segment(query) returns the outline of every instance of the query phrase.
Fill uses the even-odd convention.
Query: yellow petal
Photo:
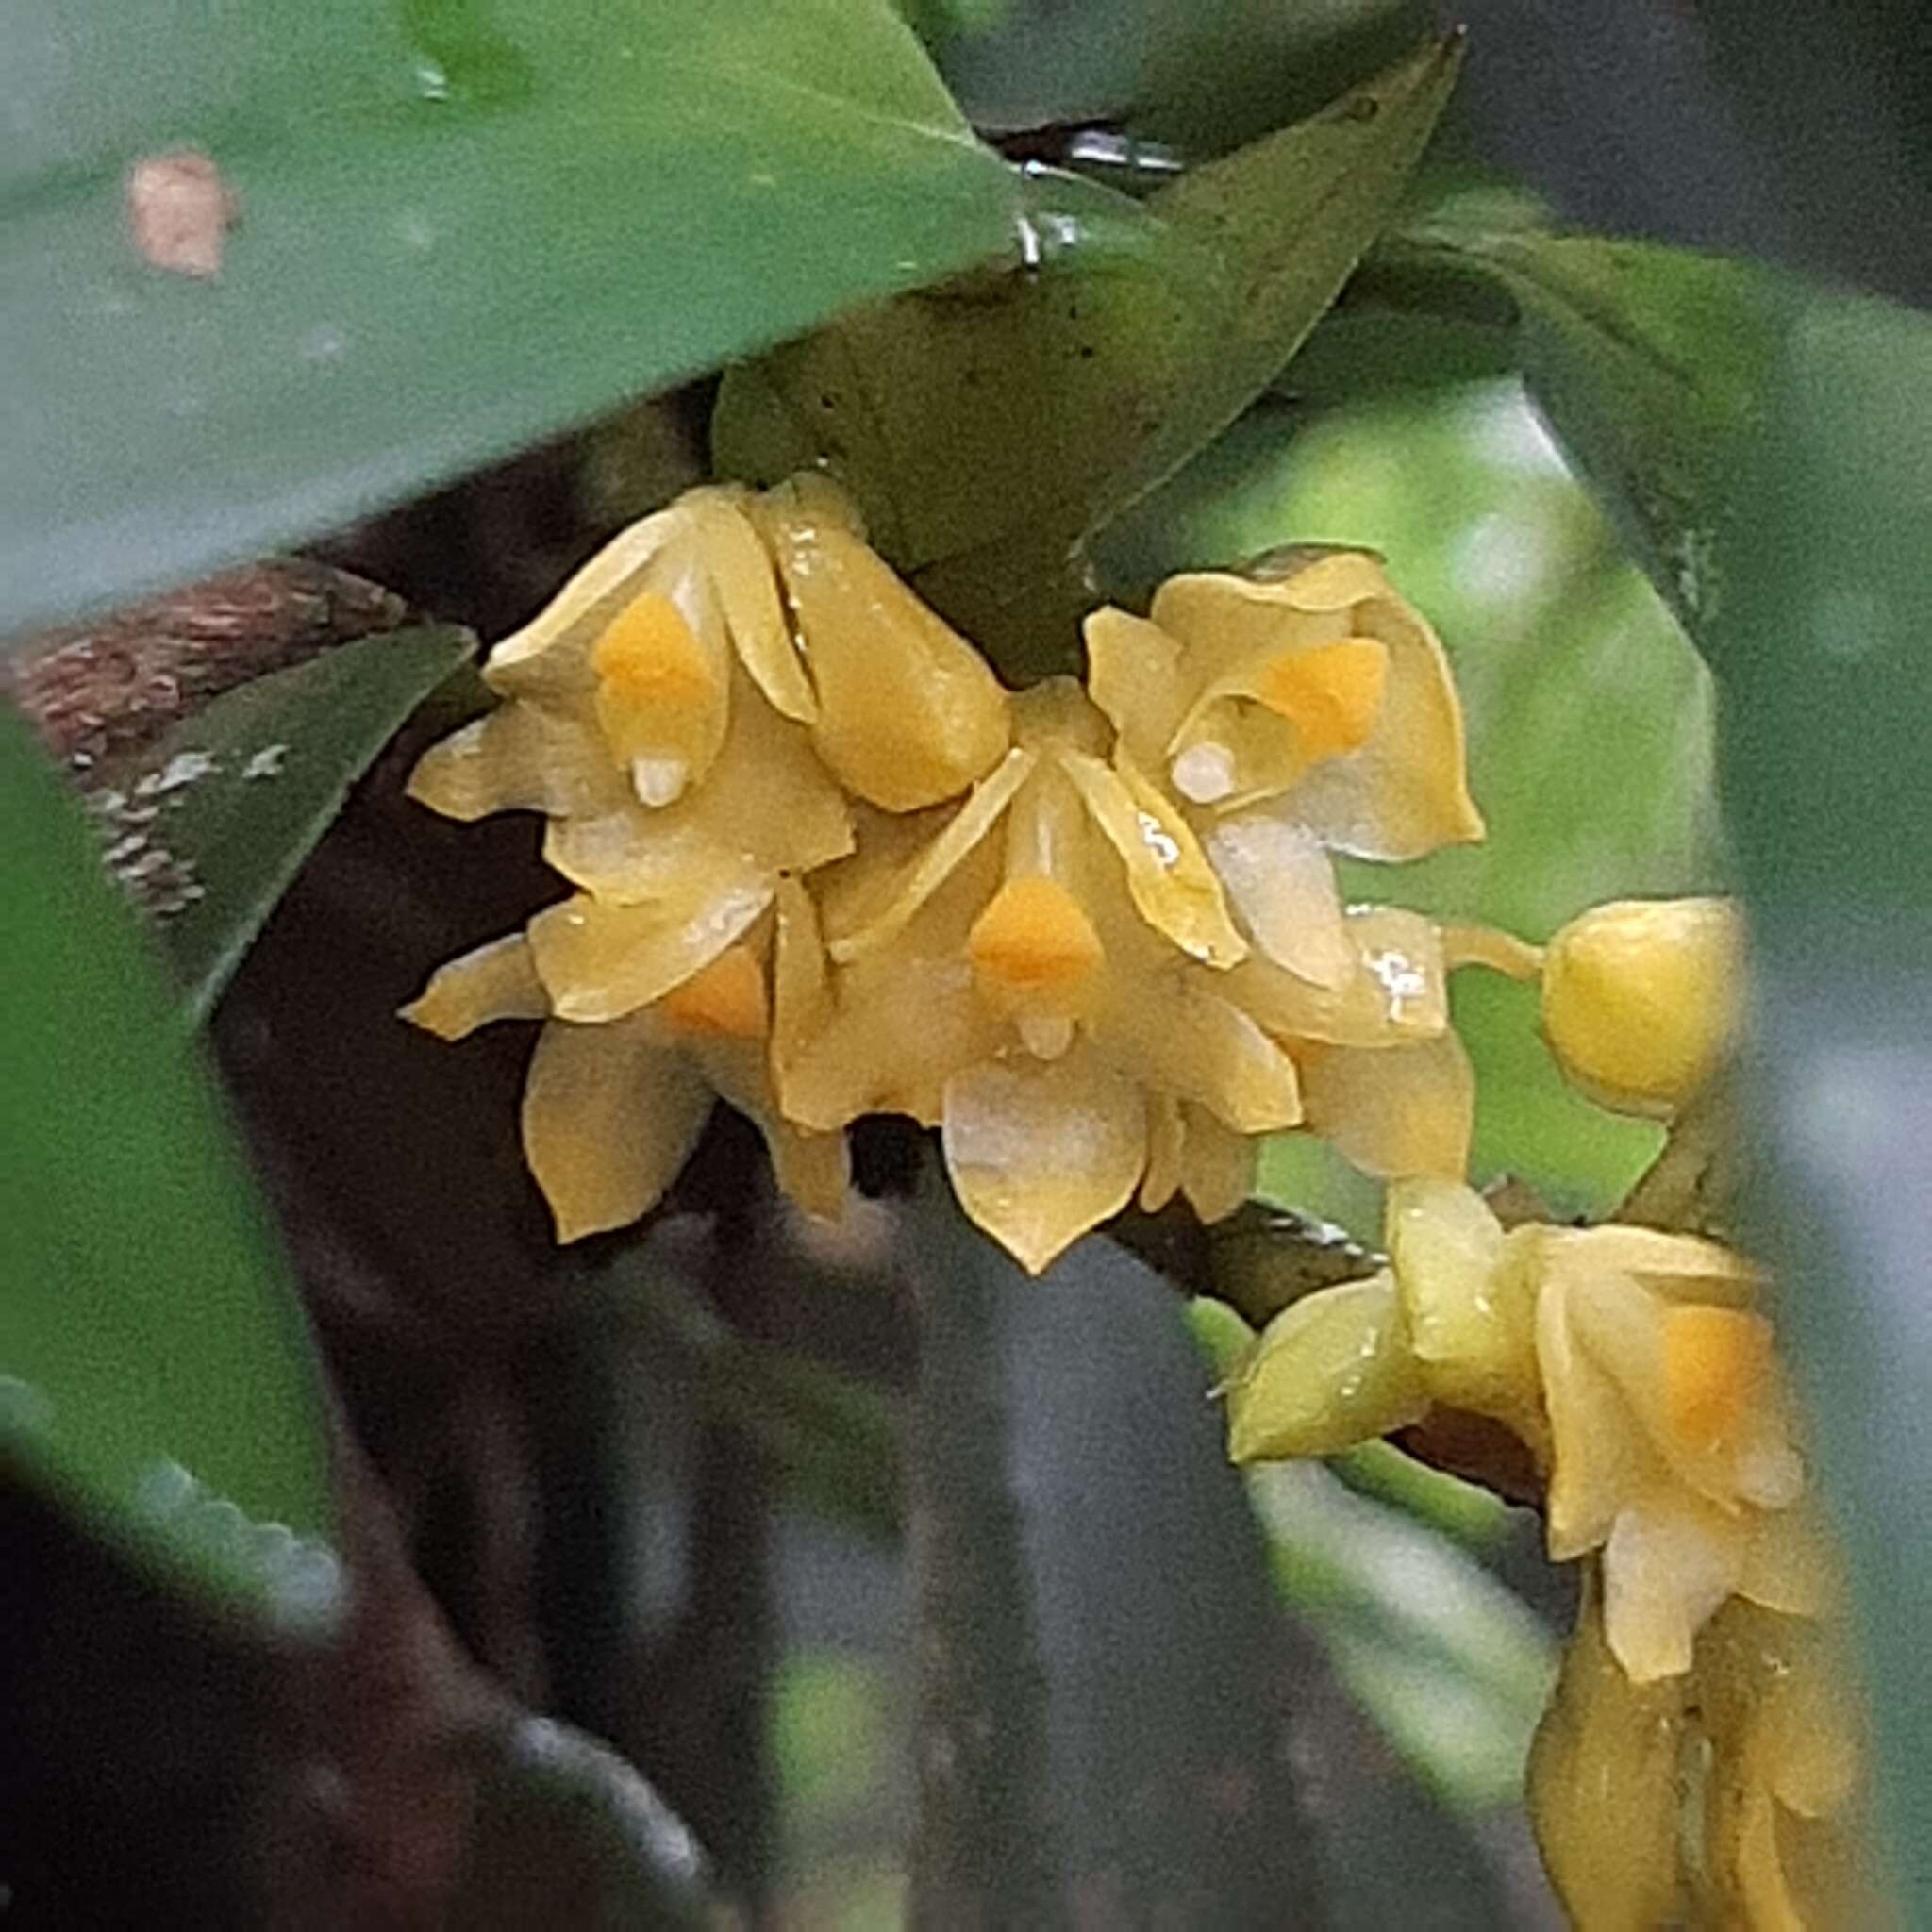
[[[774,564],[745,510],[742,491],[701,489],[691,491],[681,500],[693,511],[710,575],[731,641],[746,671],[767,701],[785,718],[808,725],[816,722],[818,708],[815,694],[789,626]]]
[[[1392,861],[1419,858],[1446,844],[1480,840],[1484,824],[1468,791],[1462,711],[1441,644],[1426,623],[1392,591],[1355,607],[1355,624],[1383,642],[1390,652],[1389,679],[1376,727],[1359,750],[1315,766],[1294,790],[1295,808],[1305,824],[1333,848],[1359,858]]]
[[[1624,1509],[1618,1517],[1604,1549],[1606,1638],[1610,1650],[1634,1683],[1642,1685],[1690,1670],[1696,1633],[1732,1592],[1740,1567],[1746,1526],[1682,1492],[1664,1492]]]
[[[734,874],[725,872],[682,897],[639,906],[614,906],[579,893],[537,914],[527,928],[536,966],[558,1017],[581,1022],[610,1022],[660,998],[712,960],[744,933],[771,901],[776,880],[748,869]]]
[[[1078,790],[1095,824],[1123,860],[1131,899],[1146,922],[1191,958],[1220,969],[1231,966],[1246,955],[1247,947],[1231,922],[1220,886],[1191,828],[1157,789],[1117,750],[1115,770],[1088,754],[1063,750],[1058,765]]]
[[[1155,623],[1108,607],[1088,615],[1083,625],[1087,660],[1087,688],[1094,704],[1109,719],[1133,759],[1144,770],[1158,765],[1186,708],[1188,683],[1179,644]]]
[[[793,878],[782,878],[777,887],[773,980],[772,1054],[774,1069],[783,1070],[796,1061],[809,1041],[829,1024],[834,1011],[828,971],[815,904],[802,883]]]
[[[1543,1251],[1541,1266],[1550,1280],[1576,1284],[1606,1274],[1625,1274],[1666,1301],[1691,1301],[1740,1307],[1751,1305],[1759,1285],[1759,1274],[1748,1258],[1716,1241],[1699,1237],[1612,1223],[1591,1228],[1539,1227],[1533,1230]]]
[[[591,812],[612,808],[625,801],[628,791],[599,737],[586,724],[528,703],[513,702],[501,706],[429,748],[418,762],[408,783],[408,796],[445,816],[467,822],[504,809],[528,809],[553,813]]]
[[[955,796],[993,768],[1008,746],[1008,697],[978,653],[923,603],[859,538],[802,509],[787,485],[766,498],[765,525],[820,701],[815,741],[821,756],[850,791],[888,810],[909,810]]]
[[[560,1242],[632,1223],[657,1204],[693,1150],[712,1104],[711,1091],[685,1056],[666,1045],[653,1015],[639,1015],[610,1025],[575,1025],[554,1020],[543,1028],[532,1061],[523,1102],[522,1129],[526,1159],[551,1208]]]
[[[1298,609],[1310,612],[1343,611],[1387,590],[1382,554],[1359,547],[1309,543],[1280,546],[1245,566],[1243,580],[1263,588]]]
[[[1453,1031],[1417,1044],[1371,1049],[1312,1045],[1295,1048],[1307,1124],[1360,1170],[1381,1179],[1397,1179],[1418,1175],[1459,1180],[1466,1172],[1473,1121],[1474,1079],[1467,1055]]]
[[[514,933],[487,943],[439,967],[418,998],[400,1009],[400,1017],[445,1041],[455,1041],[493,1021],[547,1017],[550,1003],[535,970],[528,944],[523,933]]]
[[[1273,1319],[1226,1389],[1229,1457],[1238,1464],[1299,1457],[1334,1455],[1422,1419],[1429,1404],[1410,1345],[1392,1274],[1385,1270],[1367,1279],[1341,1284],[1305,1297]]]
[[[1266,807],[1226,815],[1210,825],[1204,841],[1206,855],[1241,924],[1261,955],[1276,967],[1317,988],[1343,987],[1357,968],[1358,951],[1346,930],[1332,862],[1325,848],[1286,811]]]
[[[1185,1131],[1180,1103],[1169,1095],[1150,1092],[1147,1096],[1148,1145],[1146,1164],[1136,1204],[1144,1212],[1157,1212],[1168,1204],[1180,1189]]]
[[[1668,1486],[1669,1477],[1610,1376],[1577,1343],[1571,1323],[1572,1293],[1560,1288],[1545,1288],[1537,1307],[1537,1354],[1551,1440],[1550,1481],[1546,1501],[1547,1542],[1553,1559],[1564,1562],[1605,1541],[1620,1511],[1635,1495]]]
[[[690,541],[693,520],[680,503],[635,523],[597,552],[528,625],[495,644],[484,665],[483,675],[493,689],[506,693],[560,703],[590,695],[596,682],[588,658],[591,643],[604,624],[637,592],[646,573],[667,551]]]
[[[1270,960],[1251,958],[1229,974],[1229,991],[1266,1029],[1280,1036],[1347,1046],[1384,1047],[1437,1038],[1446,1030],[1449,1016],[1446,974],[1436,926],[1427,918],[1394,908],[1350,908],[1340,924],[1350,955],[1347,971],[1329,986],[1317,985],[1281,969]]]
[[[1349,605],[1325,598],[1316,605],[1305,602],[1288,583],[1257,581],[1225,573],[1184,573],[1167,579],[1155,593],[1150,613],[1153,623],[1182,643],[1184,668],[1193,693],[1203,693],[1242,666],[1291,645],[1304,648],[1341,641],[1351,634]],[[1358,591],[1381,582],[1378,572],[1363,576],[1352,561],[1342,567],[1357,574],[1346,588]]]
[[[1296,1124],[1302,1119],[1303,1102],[1295,1063],[1246,1013],[1205,983],[1206,974],[1176,963],[1176,970],[1162,972],[1108,971],[1103,977],[1101,1001],[1089,1025],[1092,1038],[1114,1064],[1130,1071],[1138,1083],[1207,1108],[1238,1134],[1265,1133]]]
[[[975,786],[968,800],[902,874],[886,883],[890,894],[882,905],[864,907],[863,923],[831,933],[827,947],[834,960],[853,961],[877,950],[895,938],[986,838],[1036,766],[1037,754],[1017,748],[1008,754],[998,769]]]
[[[836,1221],[842,1216],[850,1183],[849,1150],[844,1133],[808,1131],[781,1117],[768,1057],[757,1040],[714,1032],[691,1038],[691,1053],[711,1087],[734,1108],[758,1125],[765,1141],[778,1188],[803,1211],[816,1218]]]
[[[1182,1110],[1184,1125],[1180,1188],[1201,1223],[1212,1224],[1235,1212],[1256,1191],[1259,1148],[1257,1138],[1232,1130],[1203,1108],[1187,1104]]]
[[[967,1215],[1034,1274],[1042,1272],[1071,1242],[1126,1206],[1143,1171],[1148,1141],[1144,1108],[1136,1087],[1107,1069],[1091,1052],[1077,1048],[1056,1061],[990,1061],[954,1075],[945,1086],[942,1146],[955,1191]]]

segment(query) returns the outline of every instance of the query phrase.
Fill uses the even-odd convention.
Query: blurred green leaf
[[[1720,777],[1751,911],[1757,1016],[1755,1140],[1746,1196],[1776,1273],[1779,1317],[1807,1392],[1854,1587],[1849,1592],[1867,1666],[1882,1807],[1900,1885],[1899,1924],[1932,1924],[1932,1843],[1922,1824],[1932,1783],[1924,1741],[1932,1733],[1932,1667],[1924,1638],[1932,1615],[1932,1559],[1916,1526],[1932,1507],[1932,1041],[1925,963],[1932,952],[1932,690],[1926,672],[1932,588],[1932,319],[1911,310],[1820,295],[1793,300],[1760,434],[1745,453],[1724,565],[1728,595],[1711,653],[1721,680]]]
[[[913,37],[885,0],[497,0],[487,10],[459,0],[264,0],[238,10],[124,7],[115,0],[25,0],[8,12],[0,100],[0,319],[9,375],[0,410],[0,635],[329,527],[663,385],[808,327],[841,307],[924,283],[1013,245],[1012,172],[974,141]],[[124,207],[125,177],[136,159],[187,145],[210,156],[241,208],[215,279],[153,268],[136,249]]]
[[[1374,252],[1356,288],[1363,310],[1435,316],[1441,325],[1442,357],[1468,358],[1476,329],[1503,332],[1534,396],[1578,470],[1603,501],[1633,556],[1687,629],[1699,638],[1713,617],[1723,586],[1715,574],[1726,494],[1738,442],[1757,417],[1774,338],[1774,277],[1754,265],[1652,243],[1445,224],[1395,234]]]
[[[1434,41],[1317,115],[1187,175],[1142,205],[1064,175],[1037,180],[1029,228],[1036,262],[1026,273],[979,277],[863,312],[727,376],[713,429],[720,469],[763,482],[823,460],[858,494],[879,546],[930,601],[1016,674],[1061,668],[1076,658],[1078,614],[1092,601],[1077,558],[1085,536],[1141,495],[1223,429],[1279,372],[1391,212],[1448,95],[1459,60],[1459,40]]]
[[[1394,1739],[1406,1757],[1449,1801],[1475,1809],[1513,1802],[1520,1796],[1528,1743],[1554,1681],[1556,1658],[1552,1636],[1524,1604],[1455,1543],[1407,1512],[1350,1491],[1319,1464],[1291,1464],[1259,1469],[1250,1479],[1256,1508],[1266,1532],[1277,1579],[1291,1604],[1316,1626],[1347,1683]]]
[[[112,868],[149,906],[191,1016],[204,1018],[274,906],[340,810],[350,788],[412,711],[475,647],[469,632],[446,627],[391,633],[336,648],[301,665],[237,687],[173,727],[137,758],[104,770],[89,800],[103,823]]]
[[[340,1605],[339,1565],[317,1538],[330,1533],[331,1510],[317,1377],[295,1291],[236,1159],[201,1066],[172,1015],[131,914],[104,875],[86,820],[11,713],[0,708],[0,974],[10,991],[8,1023],[0,1034],[0,1457],[35,1476],[115,1539],[218,1598],[299,1630],[327,1624]]]

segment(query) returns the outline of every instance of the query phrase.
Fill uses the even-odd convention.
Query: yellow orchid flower
[[[747,1115],[763,1131],[781,1189],[806,1212],[835,1219],[843,1207],[849,1174],[844,1135],[805,1131],[781,1116],[770,1073],[769,933],[733,941],[669,991],[608,1021],[560,1019],[540,972],[536,939],[518,933],[490,942],[441,966],[403,1016],[443,1040],[455,1041],[495,1020],[543,1019],[523,1099],[522,1130],[526,1160],[552,1211],[559,1242],[628,1224],[657,1206],[688,1159],[718,1096]]]
[[[1534,1224],[1506,1232],[1478,1194],[1458,1184],[1421,1179],[1391,1189],[1388,1213],[1389,1270],[1373,1280],[1322,1291],[1276,1317],[1228,1390],[1231,1455],[1239,1461],[1321,1453],[1418,1421],[1433,1404],[1495,1417],[1534,1451],[1547,1477],[1547,1539],[1557,1560],[1603,1550],[1607,1640],[1624,1672],[1640,1683],[1688,1670],[1696,1630],[1732,1595],[1792,1613],[1815,1612],[1825,1593],[1820,1540],[1804,1506],[1807,1484],[1766,1319],[1755,1311],[1756,1272],[1730,1250],[1696,1238],[1617,1225],[1580,1229]]]
[[[1110,743],[1106,721],[1070,678],[1051,679],[1013,699],[1014,746],[954,813],[932,819],[861,817],[857,856],[824,874],[817,899],[789,889],[780,909],[777,977],[779,1091],[790,1117],[826,1131],[868,1111],[897,1110],[939,1126],[954,1186],[968,1213],[1034,1272],[1141,1191],[1152,1201],[1184,1189],[1204,1214],[1227,1213],[1252,1186],[1254,1137],[1300,1119],[1294,1062],[1225,991],[1226,969],[1246,952],[1191,828]]]
[[[1424,621],[1391,587],[1376,558],[1363,551],[1284,551],[1260,577],[1197,572],[1169,578],[1156,593],[1148,620],[1108,608],[1086,622],[1089,687],[1132,760],[1181,802],[1248,938],[1264,959],[1316,985],[1336,986],[1353,968],[1329,854],[1402,860],[1482,835],[1482,821],[1467,792],[1462,713],[1440,643]]]

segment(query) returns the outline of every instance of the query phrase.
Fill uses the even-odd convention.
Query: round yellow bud
[[[1589,910],[1561,929],[1548,945],[1543,965],[1541,1009],[1544,1034],[1566,1077],[1592,1098],[1616,1111],[1668,1116],[1690,1100],[1708,1079],[1733,1040],[1738,1019],[1742,952],[1741,921],[1733,904],[1722,898],[1613,902]]]

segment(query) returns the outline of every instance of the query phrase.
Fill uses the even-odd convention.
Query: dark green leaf
[[[1932,1841],[1923,1829],[1932,1724],[1932,1557],[1917,1526],[1932,1508],[1932,685],[1925,658],[1932,622],[1932,321],[1910,310],[1816,296],[1793,303],[1761,431],[1747,452],[1724,564],[1728,595],[1713,653],[1725,700],[1720,710],[1720,777],[1749,899],[1759,991],[1757,1145],[1768,1158],[1746,1181],[1779,1278],[1779,1307],[1812,1412],[1846,1550],[1870,1684],[1881,1800],[1900,1885],[1899,1924],[1932,1923]]]
[[[325,8],[272,0],[233,10],[124,8],[114,0],[27,0],[8,12],[0,103],[0,333],[8,357],[0,506],[0,635],[332,525],[651,390],[805,328],[850,303],[916,286],[1012,245],[1011,171],[975,142],[907,27],[880,0],[349,0]],[[137,159],[190,146],[205,151],[240,202],[217,278],[195,278],[145,262],[129,237],[123,179]]]
[[[209,1591],[296,1627],[332,1617],[340,1591],[336,1561],[315,1539],[329,1533],[331,1514],[315,1371],[294,1291],[238,1164],[202,1068],[171,1013],[133,917],[104,875],[86,820],[8,711],[0,708],[0,974],[10,993],[0,1042],[0,1457],[27,1471],[118,1539]]]
[[[1015,673],[1059,668],[1075,657],[1077,613],[1092,600],[1078,565],[1082,539],[1172,472],[1222,429],[1277,375],[1391,213],[1441,111],[1459,62],[1459,41],[1434,42],[1312,118],[1189,175],[1144,205],[1063,176],[1038,181],[1030,225],[1040,260],[1026,273],[977,278],[858,315],[727,378],[713,433],[721,469],[765,482],[822,459],[856,491],[881,549],[937,606]]]
[[[1364,311],[1427,312],[1443,325],[1442,352],[1464,358],[1482,328],[1506,333],[1533,394],[1578,468],[1603,500],[1634,556],[1687,628],[1700,638],[1713,617],[1720,588],[1713,575],[1736,445],[1756,418],[1774,335],[1772,276],[1746,264],[1655,244],[1446,225],[1393,236],[1368,262],[1355,291]]]
[[[475,639],[458,628],[433,628],[387,634],[350,644],[235,689],[172,728],[142,754],[108,771],[89,799],[102,821],[112,868],[158,917],[158,932],[192,1017],[205,1016],[285,888],[337,815],[351,787],[419,703],[474,650]]]

